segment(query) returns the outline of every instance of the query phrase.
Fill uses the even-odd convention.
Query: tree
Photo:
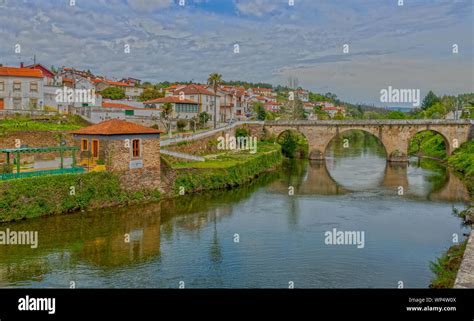
[[[444,116],[447,112],[446,108],[439,102],[437,102],[425,111],[428,118],[435,119],[440,119],[444,117]]]
[[[372,111],[366,111],[363,116],[364,119],[381,119],[383,118],[382,114]]]
[[[208,84],[212,86],[214,91],[214,128],[218,127],[217,126],[217,90],[222,81],[222,75],[221,75],[217,73],[213,73],[209,75],[208,80]]]
[[[306,117],[304,110],[303,104],[301,100],[300,99],[296,99],[294,100],[293,109],[293,115],[292,115],[294,120],[304,120]]]
[[[343,120],[345,118],[344,114],[340,111],[337,111],[333,118],[335,120]]]
[[[125,94],[124,90],[116,87],[109,87],[100,92],[103,98],[115,100],[125,99]]]
[[[164,121],[165,119],[165,122],[164,123],[168,131],[171,131],[171,116],[173,112],[173,107],[171,103],[169,102],[165,103],[164,103],[161,108],[161,116]]]
[[[254,102],[252,106],[253,111],[255,112],[257,116],[257,120],[263,121],[266,117],[266,111],[264,107],[262,102]]]
[[[187,125],[187,121],[183,119],[179,119],[177,122],[177,125],[178,131],[182,132]]]
[[[201,112],[198,116],[199,119],[199,123],[201,127],[204,127],[206,125],[210,118],[210,115],[206,112]]]
[[[142,93],[139,97],[138,100],[144,102],[142,101],[147,101],[155,99],[164,97],[164,93],[159,90],[160,89],[155,89],[151,87],[147,88],[145,88]]]
[[[432,106],[436,103],[440,102],[439,98],[430,90],[423,100],[421,109],[426,110]]]
[[[387,116],[389,120],[390,119],[406,119],[406,114],[400,111],[396,110],[394,111],[390,111]]]

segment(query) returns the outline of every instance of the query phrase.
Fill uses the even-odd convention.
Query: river
[[[300,288],[395,288],[402,284],[408,288],[426,288],[433,276],[428,266],[453,243],[453,233],[460,238],[468,231],[453,214],[453,209],[463,209],[468,197],[466,189],[457,176],[433,161],[413,159],[408,165],[391,165],[386,163],[383,148],[373,136],[358,134],[345,141],[337,138],[329,145],[325,162],[303,161],[287,161],[279,172],[264,174],[250,184],[233,190],[208,192],[152,204],[50,217],[0,225],[0,230],[38,231],[39,240],[38,247],[0,245],[0,287],[66,287],[145,288],[222,288],[286,288],[291,284]],[[364,233],[364,246],[326,244],[325,233],[334,229],[341,231],[358,231]]]

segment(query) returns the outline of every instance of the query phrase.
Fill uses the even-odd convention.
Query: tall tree
[[[208,84],[212,86],[214,91],[214,128],[218,127],[217,126],[217,90],[220,85],[222,82],[222,75],[221,75],[217,73],[213,73],[209,75],[208,80]]]
[[[161,116],[163,120],[164,118],[164,124],[167,128],[170,134],[171,134],[171,116],[173,112],[173,107],[171,103],[169,102],[165,103],[164,103],[161,108]]]
[[[421,108],[423,109],[421,110],[425,110],[429,108],[440,101],[438,97],[430,90],[423,100]]]

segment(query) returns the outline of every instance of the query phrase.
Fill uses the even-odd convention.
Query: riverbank
[[[277,145],[262,143],[257,153],[253,154],[248,153],[242,154],[237,153],[221,155],[203,162],[179,162],[172,165],[171,181],[165,179],[163,185],[172,186],[168,190],[164,187],[165,193],[155,190],[126,191],[121,187],[119,174],[108,172],[92,172],[84,174],[76,174],[54,175],[11,180],[0,182],[0,222],[8,222],[44,216],[62,214],[139,203],[151,202],[206,190],[217,189],[228,189],[248,182],[263,172],[276,168],[282,161],[281,148]]]

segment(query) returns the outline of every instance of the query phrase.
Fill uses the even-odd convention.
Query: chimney
[[[20,62],[20,68],[24,68],[24,63],[22,62]]]

